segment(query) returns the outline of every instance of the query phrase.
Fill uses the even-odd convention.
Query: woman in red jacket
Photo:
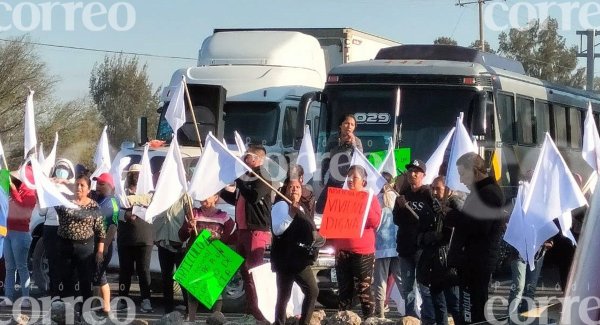
[[[18,271],[23,298],[29,296],[29,291],[30,279],[27,260],[29,248],[32,240],[29,230],[29,223],[32,211],[36,203],[36,191],[26,186],[26,182],[17,179],[10,183],[10,191],[9,210],[7,222],[7,232],[3,249],[5,260],[6,271],[5,284],[5,294],[6,298],[0,303],[0,306],[9,306],[15,298],[15,288],[16,272]],[[30,165],[26,165],[24,171],[29,183],[33,184],[33,173]],[[22,303],[22,307],[30,307],[31,303],[27,298]]]
[[[336,249],[336,272],[338,280],[339,292],[339,310],[351,310],[353,305],[352,301],[355,294],[357,295],[361,304],[364,319],[374,316],[374,310],[375,304],[373,295],[371,289],[374,268],[375,236],[376,231],[381,219],[381,208],[377,199],[372,199],[364,230],[363,236],[359,238],[339,239],[334,240],[334,245]],[[362,166],[354,165],[349,168],[347,179],[348,179],[348,188],[353,191],[365,191],[367,176],[366,170]]]

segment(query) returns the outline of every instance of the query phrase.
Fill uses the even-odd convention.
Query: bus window
[[[558,147],[566,147],[568,144],[567,140],[566,111],[565,107],[557,104],[553,104],[553,119],[554,127],[552,136],[555,142]]]
[[[514,128],[515,123],[514,108],[514,99],[513,95],[499,93],[497,103],[498,111],[498,115],[499,124],[500,128],[501,138],[504,143],[515,143]]]
[[[293,142],[295,133],[295,129],[297,117],[297,107],[287,106],[285,109],[283,121],[282,132],[282,143],[284,147],[289,147],[293,145]]]
[[[578,149],[582,148],[582,117],[581,110],[575,107],[569,108],[569,123],[568,121],[570,140],[570,147]]]
[[[536,101],[535,106],[535,115],[536,121],[535,125],[536,133],[536,144],[542,145],[544,141],[546,132],[550,132],[550,116],[549,103]]]
[[[519,144],[534,144],[534,104],[533,100],[525,98],[518,96],[516,104],[517,110],[517,139]]]

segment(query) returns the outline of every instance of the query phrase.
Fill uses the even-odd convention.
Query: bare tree
[[[136,57],[130,57],[121,54],[110,57],[106,56],[103,62],[95,65],[91,73],[90,82],[90,93],[93,101],[108,127],[109,139],[114,146],[119,146],[123,140],[135,140],[137,118],[143,116],[148,117],[148,128],[151,130],[155,128],[158,120],[156,110],[158,106],[158,95],[159,89],[153,90],[148,77],[146,64],[141,65]]]
[[[36,102],[44,99],[51,91],[57,79],[49,73],[45,63],[37,55],[35,46],[30,41],[29,36],[22,36],[0,43],[0,135],[9,161],[9,165],[18,164],[23,152],[23,125],[24,111],[26,98],[30,89],[34,90]],[[36,108],[36,113],[42,111]]]

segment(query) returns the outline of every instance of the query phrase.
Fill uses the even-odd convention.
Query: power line
[[[187,60],[191,60],[195,61],[198,59],[188,57],[170,56],[153,54],[136,52],[130,52],[110,50],[91,48],[62,45],[46,43],[26,41],[4,39],[0,38],[0,41],[9,42],[16,42],[41,46],[74,50],[105,53],[120,54],[132,55],[145,57],[160,58],[170,59]]]

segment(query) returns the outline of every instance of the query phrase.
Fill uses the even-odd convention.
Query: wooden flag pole
[[[184,79],[184,89],[185,93],[192,117],[193,122],[199,145],[201,152],[203,151],[202,143],[197,123],[192,103],[191,98],[187,84]]]
[[[284,195],[276,189],[268,182],[263,178],[251,169],[250,168],[250,172],[261,181],[274,191],[278,195],[289,204],[292,204],[291,200]]]

